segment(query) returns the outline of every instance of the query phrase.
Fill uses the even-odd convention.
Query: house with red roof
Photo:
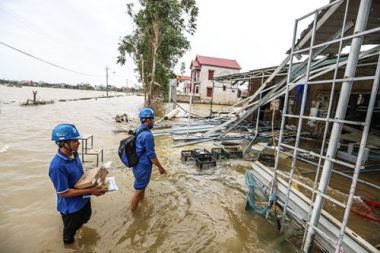
[[[191,71],[191,84],[185,89],[185,94],[189,94],[193,91],[193,96],[199,96],[200,100],[204,102],[211,102],[218,104],[233,104],[239,101],[241,96],[241,92],[237,86],[230,83],[224,83],[213,81],[214,77],[228,75],[238,73],[240,72],[241,68],[236,60],[197,55],[195,59],[191,63],[190,67]]]

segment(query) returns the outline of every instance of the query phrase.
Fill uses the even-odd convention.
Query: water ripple
[[[10,145],[6,144],[1,144],[0,142],[0,153],[4,153],[8,151],[10,147]]]

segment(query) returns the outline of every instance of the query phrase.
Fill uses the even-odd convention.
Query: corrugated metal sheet
[[[315,39],[315,45],[328,41],[342,26],[343,22],[346,5],[346,0],[331,6],[327,9],[322,11],[318,14],[317,31],[317,35]],[[380,27],[380,0],[373,0],[372,5],[368,19],[366,31],[367,30]],[[310,40],[313,23],[311,23],[301,34],[301,35],[297,42],[296,46],[300,49],[304,49],[310,46]],[[351,21],[355,22],[357,17],[360,0],[350,0],[348,10],[347,22]],[[380,44],[380,33],[374,33],[364,36],[362,45],[375,44]],[[338,54],[338,43],[329,46],[328,49],[323,52],[323,54]],[[353,35],[353,28],[345,32],[345,36]],[[352,40],[346,40],[343,45],[348,45]]]

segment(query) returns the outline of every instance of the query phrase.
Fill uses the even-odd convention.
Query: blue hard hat
[[[151,108],[145,107],[147,108],[143,108],[139,113],[139,117],[141,121],[142,120],[149,118],[154,118],[155,116],[154,112]]]
[[[76,125],[68,124],[59,124],[53,129],[51,139],[57,143],[60,141],[72,140],[76,139],[80,139],[81,137],[79,132],[75,126]]]

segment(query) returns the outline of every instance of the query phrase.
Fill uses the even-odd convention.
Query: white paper
[[[115,177],[106,177],[106,181],[108,182],[107,192],[111,192],[119,190],[118,189],[118,187],[116,183]],[[85,198],[88,198],[92,196],[91,194],[86,194],[81,197]]]
[[[107,192],[117,191],[118,189],[118,187],[116,183],[115,177],[107,177],[106,180],[108,181],[108,185]]]

